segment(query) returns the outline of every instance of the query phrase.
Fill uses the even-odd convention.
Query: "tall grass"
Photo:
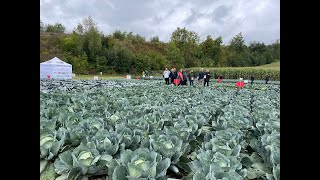
[[[274,80],[279,81],[280,79],[280,68],[278,67],[263,67],[259,66],[257,67],[234,67],[214,68],[204,68],[205,72],[207,70],[211,71],[209,72],[214,75],[214,78],[218,78],[218,76],[223,76],[223,78],[228,79],[240,79],[238,78],[250,79],[251,75],[254,75],[256,80],[261,80],[265,79],[267,73],[268,74],[269,74],[271,80]],[[193,68],[187,68],[188,73],[191,69],[193,69],[195,73],[199,73],[201,68],[202,67],[195,67]]]

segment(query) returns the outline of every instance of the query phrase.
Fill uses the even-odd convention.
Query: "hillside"
[[[48,60],[56,56],[62,59],[64,59],[63,53],[61,49],[59,48],[59,44],[60,40],[69,35],[62,33],[56,33],[40,32],[40,62],[43,62]]]
[[[213,39],[209,36],[202,42],[196,41],[197,37],[196,33],[185,29],[178,29],[174,32],[168,43],[161,42],[157,36],[147,40],[138,34],[116,31],[110,34],[101,34],[98,29],[94,28],[86,32],[73,32],[72,34],[45,32],[40,32],[40,62],[46,61],[54,57],[57,57],[73,65],[73,71],[78,74],[94,74],[101,71],[105,74],[120,74],[124,73],[139,74],[146,69],[153,73],[160,71],[165,67],[171,68],[176,67],[177,69],[195,67],[217,67],[227,69],[230,67],[237,71],[246,67],[257,69],[274,69],[279,72],[280,63],[278,62],[280,58],[280,41],[269,45],[257,42],[252,43],[248,46],[243,44],[243,38],[241,34],[235,36],[229,45],[222,45],[222,38]],[[262,70],[259,75],[263,77],[264,72]],[[238,48],[240,42],[244,48]]]
[[[64,55],[63,51],[61,49],[60,44],[63,39],[64,38],[69,37],[72,35],[71,34],[44,32],[40,32],[40,62],[43,62],[52,58],[56,56],[62,59],[66,58]],[[130,39],[128,38],[123,40],[116,39],[115,38],[114,43],[119,46],[128,48],[133,54],[143,54],[147,52],[153,52],[165,56],[165,44],[160,42],[156,43],[152,43],[147,41],[137,41],[134,39]]]

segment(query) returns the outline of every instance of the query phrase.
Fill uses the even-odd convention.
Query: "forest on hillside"
[[[102,34],[93,18],[87,17],[75,27],[71,33],[65,34],[66,28],[62,23],[46,24],[40,20],[40,62],[47,61],[55,56],[73,65],[73,71],[78,74],[89,74],[99,72],[103,72],[108,74],[123,73],[136,73],[146,69],[150,71],[159,71],[166,67],[170,68],[174,67],[178,68],[203,67],[240,67],[257,66],[280,61],[280,39],[270,44],[266,44],[262,42],[250,42],[247,46],[241,32],[234,36],[231,41],[224,45],[222,37],[218,37],[214,38],[209,35],[202,41],[200,41],[199,35],[195,32],[186,28],[178,28],[172,33],[169,42],[161,42],[157,36],[147,39],[141,35],[130,32],[125,32],[118,30],[109,34]]]

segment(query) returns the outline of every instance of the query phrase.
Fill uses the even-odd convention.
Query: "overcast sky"
[[[221,35],[223,39],[223,44],[228,44],[233,37],[241,31],[246,42],[259,41],[269,44],[280,38],[280,0],[40,0],[40,19],[46,24],[53,24],[60,21],[65,26],[70,33],[76,26],[80,22],[86,17],[91,16],[97,23],[100,31],[107,35],[117,30],[130,32],[144,36],[147,40],[153,36],[158,36],[161,41],[167,42],[170,38],[171,33],[178,27],[185,27],[189,30],[197,32],[201,41],[208,35],[211,35],[214,39]]]

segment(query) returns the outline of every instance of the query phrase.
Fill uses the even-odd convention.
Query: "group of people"
[[[142,71],[142,76],[144,77],[148,77],[149,73],[148,70],[144,70],[146,71]]]
[[[270,79],[270,77],[267,73],[265,80],[265,84],[269,84],[268,83]],[[251,75],[251,83],[252,85],[255,79],[255,76],[253,75]]]
[[[198,84],[202,84],[202,82],[204,86],[209,86],[209,82],[212,77],[208,69],[205,73],[203,67],[196,78],[196,76],[192,69],[187,73],[185,68],[181,69],[177,72],[176,68],[172,68],[170,72],[166,67],[163,73],[163,77],[166,85],[173,84],[180,86],[178,85],[187,85],[187,81],[189,80],[190,86],[194,85],[194,81],[195,79],[198,78]],[[270,76],[267,73],[265,80],[265,82],[267,85],[270,79]],[[222,82],[222,76],[219,76],[217,80],[218,84]],[[251,84],[253,84],[255,77],[254,75],[251,75]],[[176,84],[175,82],[176,79]]]
[[[186,85],[188,80],[191,87],[192,86],[194,85],[194,80],[197,78],[193,70],[190,70],[189,73],[187,73],[185,68],[181,69],[177,72],[176,68],[172,68],[170,72],[167,67],[164,71],[163,73],[163,77],[165,81],[165,84],[169,85],[170,84],[174,84],[178,86],[181,85],[181,86]],[[203,69],[204,68],[202,68],[198,76],[198,84],[202,84],[202,82],[204,86],[209,86],[209,82],[212,77],[208,69],[205,73]],[[221,77],[220,75],[219,79]]]

